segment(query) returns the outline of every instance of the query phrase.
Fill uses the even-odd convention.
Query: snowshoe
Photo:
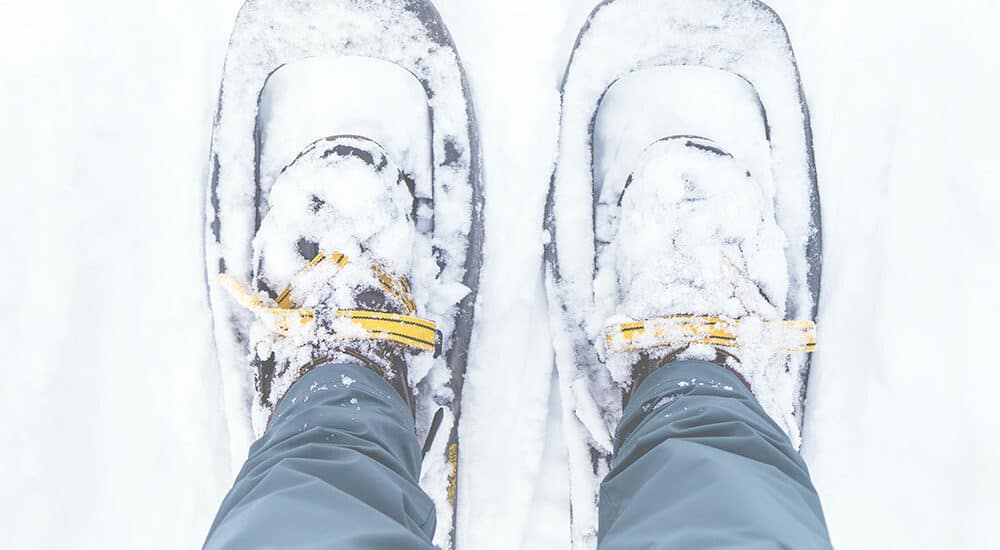
[[[427,0],[247,0],[237,16],[226,59],[212,141],[205,238],[209,290],[234,465],[240,465],[253,438],[263,431],[270,411],[289,379],[284,373],[298,359],[361,349],[402,393],[411,391],[419,437],[427,439],[421,484],[438,506],[436,546],[450,549],[454,542],[460,402],[480,270],[483,234],[478,129],[465,73],[450,35],[433,5]],[[319,292],[315,278],[347,277],[354,291],[334,299]],[[316,347],[302,346],[296,335],[323,322],[332,338]],[[256,319],[266,319],[277,341],[252,332]],[[279,228],[263,232],[269,213],[286,210]],[[305,185],[309,170],[330,176],[325,186]],[[340,314],[322,312],[319,305],[333,301]],[[351,217],[363,205],[375,215]]]
[[[606,0],[594,9],[580,33],[563,80],[559,153],[546,204],[546,283],[569,452],[573,547],[586,548],[597,544],[597,487],[608,470],[623,399],[641,362],[666,358],[677,352],[739,358],[737,369],[796,445],[800,442],[809,368],[809,351],[813,351],[821,267],[820,209],[809,117],[792,48],[780,18],[766,5],[753,0]],[[664,256],[662,250],[673,247],[676,254]]]

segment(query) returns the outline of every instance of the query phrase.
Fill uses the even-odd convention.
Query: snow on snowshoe
[[[213,136],[206,210],[206,259],[210,296],[234,465],[240,465],[254,436],[262,432],[287,366],[314,352],[296,339],[321,323],[323,303],[336,303],[340,313],[328,317],[328,342],[344,340],[374,352],[375,357],[405,356],[408,384],[394,386],[412,388],[419,437],[427,438],[421,483],[438,507],[437,547],[450,548],[454,541],[460,402],[480,269],[483,232],[478,131],[466,77],[452,40],[435,7],[427,0],[248,0],[237,15],[226,60]],[[333,299],[318,291],[317,278],[345,278],[356,292]],[[253,332],[255,323],[268,325],[272,340]],[[269,217],[284,220],[264,233]],[[329,178],[325,185],[304,183],[311,178]],[[386,340],[385,333],[403,334]]]
[[[563,80],[559,153],[546,205],[546,281],[569,454],[574,547],[593,547],[597,540],[597,487],[608,470],[623,394],[632,384],[632,368],[641,358],[658,358],[680,349],[698,356],[722,354],[738,357],[737,368],[769,413],[799,445],[809,368],[809,351],[813,351],[821,266],[820,208],[808,111],[789,39],[780,18],[764,4],[751,0],[606,0],[594,9],[578,38]]]

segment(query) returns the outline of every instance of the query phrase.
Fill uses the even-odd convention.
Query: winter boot
[[[648,147],[624,186],[621,196],[618,228],[599,278],[613,278],[619,291],[615,314],[603,333],[609,368],[630,388],[635,389],[650,372],[676,359],[707,359],[735,372],[768,408],[770,370],[783,368],[784,360],[775,358],[792,351],[811,351],[816,343],[812,321],[782,321],[780,304],[788,285],[785,255],[785,237],[749,167],[709,139],[684,136],[659,140]]]
[[[290,386],[313,367],[330,362],[359,362],[387,379],[413,411],[413,390],[408,381],[408,362],[415,353],[434,352],[439,344],[434,323],[417,317],[409,281],[415,232],[412,216],[414,199],[410,182],[376,142],[357,136],[334,136],[313,143],[280,173],[271,191],[269,206],[253,242],[255,272],[252,281],[256,292],[248,292],[231,276],[224,280],[234,295],[258,316],[251,333],[257,395],[263,411],[272,411]]]

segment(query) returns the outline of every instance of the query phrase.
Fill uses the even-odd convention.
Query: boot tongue
[[[308,147],[290,164],[283,169],[268,196],[268,211],[254,240],[255,276],[259,288],[277,292],[287,286],[320,251],[342,253],[353,259],[367,254],[393,272],[405,276],[409,274],[415,233],[411,219],[413,197],[406,179],[377,143],[357,137],[335,137],[317,141]]]
[[[715,143],[704,139],[683,137],[658,141],[647,149],[621,197],[620,223],[616,236],[616,265],[622,290],[620,313],[635,319],[645,319],[676,314],[714,315],[738,318],[749,316],[776,318],[776,308],[761,293],[751,275],[749,253],[766,261],[773,246],[762,246],[767,240],[773,244],[774,221],[767,225],[762,191],[744,166]],[[783,246],[782,240],[777,248],[780,268],[784,271]]]

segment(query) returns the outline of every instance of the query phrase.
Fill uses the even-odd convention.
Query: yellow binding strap
[[[436,350],[437,335],[436,326],[433,322],[413,316],[358,310],[341,310],[336,313],[338,318],[348,319],[357,326],[364,330],[368,339],[383,340],[389,340],[413,348],[425,351],[432,351]]]
[[[377,264],[372,264],[371,269],[385,291],[393,296],[402,303],[409,313],[415,313],[416,309],[416,305],[410,294],[410,289],[409,284],[405,277],[396,277],[392,275],[383,267]]]
[[[274,300],[280,308],[292,308],[294,305],[291,299],[292,286],[288,285]],[[330,261],[337,265],[338,270],[348,263],[348,258],[344,255],[336,252],[329,255]],[[303,271],[308,271],[323,261],[327,259],[327,255],[320,252],[306,265]]]
[[[815,350],[816,340],[816,327],[813,321],[772,321],[728,319],[710,316],[678,315],[637,322],[609,325],[604,331],[606,348],[609,353],[622,353],[668,346],[699,344],[736,348],[749,344],[766,346],[776,354],[798,352],[811,352]]]
[[[315,335],[321,339],[344,340],[357,340],[362,339],[391,341],[413,349],[424,351],[439,351],[438,333],[434,322],[414,316],[362,310],[337,310],[333,325],[343,318],[352,324],[340,332]],[[237,302],[252,312],[273,332],[282,336],[299,331],[316,331],[315,313],[312,309],[295,307],[291,299],[292,287],[288,286],[275,300],[251,291],[238,280],[227,274],[219,274],[219,282]],[[409,294],[409,285],[405,278],[396,278],[380,267],[373,267],[373,271],[387,291],[393,293],[411,313],[415,311],[415,305]],[[328,259],[337,265],[338,270],[348,262],[347,256],[337,253],[327,255],[320,253],[303,269],[308,270]]]
[[[252,312],[267,325],[272,332],[286,334],[291,331],[305,327],[314,320],[314,314],[312,310],[279,307],[271,300],[263,295],[252,292],[233,276],[226,274],[219,274],[219,282],[238,303]]]

